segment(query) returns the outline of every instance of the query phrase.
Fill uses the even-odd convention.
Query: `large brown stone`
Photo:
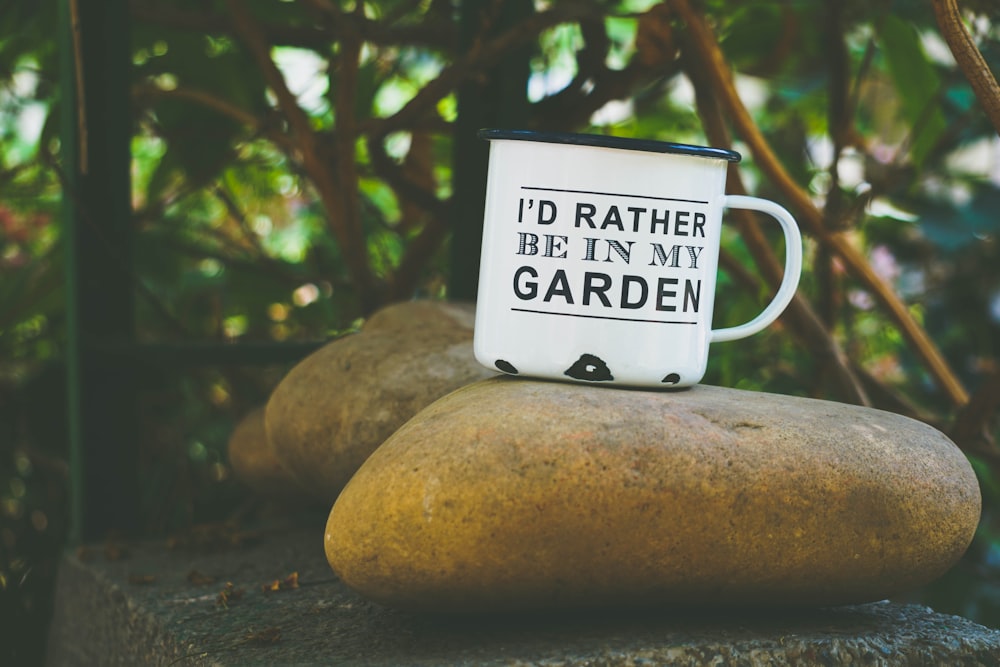
[[[476,363],[472,350],[472,307],[435,302],[409,302],[391,306],[373,315],[359,333],[328,343],[294,367],[272,393],[266,408],[266,431],[277,457],[308,493],[329,505],[369,454],[419,410],[451,391],[469,383],[495,374]]]
[[[664,605],[834,605],[877,600],[932,580],[949,568],[967,548],[979,519],[980,496],[976,477],[963,455],[943,434],[922,423],[890,413],[829,402],[704,386],[680,392],[650,392],[498,378],[460,389],[420,412],[372,455],[344,490],[330,514],[325,537],[326,556],[337,574],[356,591],[387,605],[418,609],[477,610],[549,607]]]

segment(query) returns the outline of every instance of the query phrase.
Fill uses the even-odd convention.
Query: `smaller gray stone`
[[[264,416],[264,407],[260,406],[245,415],[237,424],[228,442],[228,456],[234,476],[258,495],[281,504],[294,505],[304,504],[311,500],[310,496],[305,492],[297,480],[282,466],[267,437]]]
[[[470,305],[423,301],[394,304],[372,315],[360,332],[329,343],[296,365],[277,386],[267,404],[265,418],[267,437],[279,462],[313,498],[330,506],[355,471],[380,444],[419,410],[458,387],[496,374],[477,363],[473,354],[474,309]]]

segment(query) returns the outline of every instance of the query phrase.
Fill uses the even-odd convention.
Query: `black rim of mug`
[[[552,132],[487,128],[479,130],[478,137],[485,140],[512,140],[567,144],[649,152],[677,154],[739,162],[742,158],[739,152],[725,149],[684,144],[655,140],[576,133]]]

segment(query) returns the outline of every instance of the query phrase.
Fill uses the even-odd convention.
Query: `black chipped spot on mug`
[[[502,372],[510,374],[517,375],[519,372],[515,366],[509,362],[505,360],[501,359],[497,359],[494,363],[496,367]]]
[[[666,375],[661,382],[665,384],[672,385],[679,383],[681,379],[679,374],[675,373],[671,373]]]
[[[568,369],[563,374],[575,379],[589,381],[611,381],[614,379],[606,363],[601,359],[594,355],[585,353]]]

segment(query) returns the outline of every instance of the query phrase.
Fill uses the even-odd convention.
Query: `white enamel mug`
[[[657,141],[592,135],[488,129],[478,135],[491,142],[474,344],[477,361],[508,374],[592,383],[648,387],[682,387],[699,383],[706,369],[710,343],[734,340],[759,332],[778,317],[794,296],[801,272],[802,241],[793,216],[781,206],[761,198],[724,194],[728,163],[741,160],[738,152]],[[772,301],[756,318],[742,325],[712,330],[712,322],[723,209],[749,208],[775,217],[785,234],[784,280]]]

